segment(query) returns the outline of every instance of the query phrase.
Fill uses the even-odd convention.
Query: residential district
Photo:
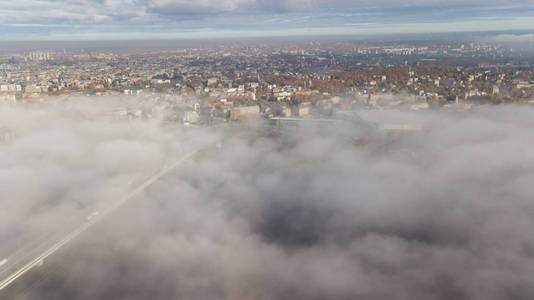
[[[211,122],[215,119],[226,121],[238,121],[255,114],[267,117],[327,117],[332,111],[362,107],[372,109],[393,108],[407,110],[420,110],[442,108],[468,109],[474,105],[512,103],[534,104],[534,56],[506,46],[487,42],[470,43],[459,41],[397,41],[317,42],[281,43],[229,44],[180,48],[144,49],[137,48],[117,49],[54,48],[27,50],[3,50],[0,54],[0,103],[39,103],[49,101],[61,101],[81,95],[139,97],[145,105],[134,109],[126,107],[116,113],[133,118],[150,117],[162,111],[171,112],[175,119],[186,124]]]

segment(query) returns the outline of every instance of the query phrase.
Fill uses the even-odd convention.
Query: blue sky
[[[235,37],[354,34],[362,35],[408,33],[509,30],[534,30],[534,0],[470,0],[458,1],[414,0],[404,1],[382,0],[200,0],[193,1],[177,0],[26,0],[22,1],[0,0],[0,38],[5,40],[106,39],[192,38]]]

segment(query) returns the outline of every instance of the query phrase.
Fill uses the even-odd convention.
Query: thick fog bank
[[[164,123],[163,118],[141,119],[122,114],[126,107],[138,107],[137,103],[118,98],[102,98],[98,100],[82,98],[74,101],[24,105],[0,105],[0,260],[12,253],[15,247],[21,247],[44,236],[48,236],[58,228],[68,228],[82,220],[90,213],[110,204],[164,165],[205,142],[192,131],[185,132],[180,128]],[[208,140],[211,136],[205,133],[201,138]]]
[[[504,106],[480,108],[466,113],[435,112],[363,111],[359,115],[378,124],[408,124],[422,130],[390,132],[377,125],[364,130],[355,123],[341,123],[321,128],[306,125],[290,133],[269,135],[258,125],[258,135],[236,129],[223,137],[222,148],[204,153],[152,186],[140,199],[79,241],[62,259],[62,267],[48,275],[49,279],[23,299],[527,299],[534,296],[534,193],[531,186],[534,181],[534,110],[527,107]],[[118,178],[136,171],[154,168],[178,153],[182,141],[193,138],[199,141],[214,140],[213,128],[169,131],[158,122],[144,121],[110,123],[45,117],[41,111],[24,112],[25,118],[17,117],[20,112],[2,110],[2,123],[7,118],[25,134],[2,148],[1,202],[10,210],[1,210],[1,228],[11,228],[22,219],[30,224],[44,222],[74,205],[72,201],[97,193],[97,199],[108,195],[107,185],[124,186]],[[35,205],[45,205],[49,210],[29,209]]]

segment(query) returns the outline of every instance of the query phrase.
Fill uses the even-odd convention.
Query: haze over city
[[[79,299],[526,299],[534,298],[534,194],[529,185],[534,177],[534,155],[530,147],[534,140],[534,1],[459,1],[237,0],[203,1],[141,0],[96,0],[0,2],[0,263],[0,300]]]

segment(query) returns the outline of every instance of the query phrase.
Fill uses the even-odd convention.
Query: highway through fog
[[[75,227],[68,227],[71,231],[63,230],[59,230],[59,232],[48,233],[46,237],[31,241],[15,250],[9,255],[4,257],[0,257],[0,293],[13,283],[35,267],[42,265],[45,260],[57,252],[99,222],[121,208],[127,203],[142,192],[171,171],[190,159],[200,151],[196,150],[188,153],[173,162],[166,165],[160,170],[148,178],[133,190],[116,201],[105,209],[98,211],[94,211],[87,215],[83,221]]]

